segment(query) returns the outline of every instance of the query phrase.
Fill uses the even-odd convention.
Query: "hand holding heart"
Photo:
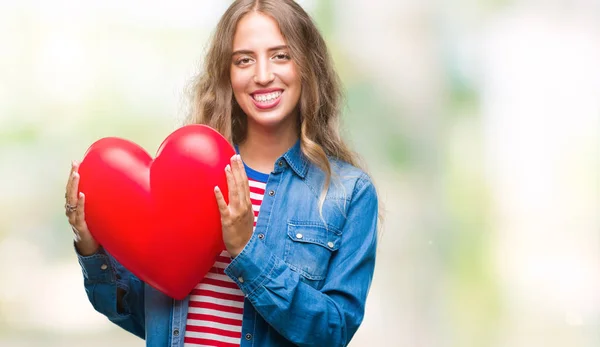
[[[250,193],[248,181],[245,171],[244,165],[239,155],[236,155],[231,158],[231,164],[226,167],[226,171],[227,183],[229,191],[229,206],[226,202],[218,186],[215,187],[215,194],[221,216],[221,220],[223,235],[223,240],[228,252],[232,257],[236,257],[244,248],[252,234],[254,219],[254,214],[250,197]]]
[[[122,265],[143,281],[175,299],[183,299],[212,267],[217,256],[225,247],[234,257],[241,251],[252,234],[253,214],[246,175],[243,164],[227,140],[212,128],[202,125],[189,125],[176,130],[163,141],[154,159],[134,143],[118,138],[104,138],[94,143],[87,151],[81,164],[74,163],[67,187],[67,215],[75,233],[77,249],[83,255],[93,255],[101,245]]]
[[[215,186],[215,194],[221,216],[223,239],[228,252],[232,257],[236,257],[245,246],[252,234],[252,229],[254,221],[254,214],[249,196],[250,194],[248,182],[243,163],[239,155],[234,155],[231,159],[231,164],[225,168],[229,193],[229,206],[227,203],[219,187]],[[71,206],[76,206],[76,210],[66,213],[74,233],[76,246],[81,255],[88,256],[97,252],[99,245],[90,232],[85,221],[85,196],[81,191],[77,197],[79,178],[78,163],[73,160],[71,170],[67,184],[67,201]]]
[[[75,206],[75,210],[68,210],[67,208],[66,214],[73,231],[76,247],[80,254],[84,256],[88,256],[96,253],[99,247],[97,242],[91,234],[85,221],[84,206],[85,208],[85,195],[78,190],[79,181],[80,177],[78,171],[79,164],[77,162],[73,161],[68,181],[67,182],[65,197],[68,205]]]

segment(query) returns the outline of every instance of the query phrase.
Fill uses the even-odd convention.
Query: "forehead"
[[[246,49],[257,49],[267,48],[280,45],[285,45],[286,43],[276,21],[271,17],[258,12],[251,12],[241,18],[237,25],[233,41],[233,50]]]

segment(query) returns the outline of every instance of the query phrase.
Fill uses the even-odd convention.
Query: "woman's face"
[[[257,12],[251,12],[243,17],[237,25],[233,41],[233,50],[230,77],[234,96],[241,108],[248,117],[249,126],[257,125],[272,130],[287,130],[295,127],[297,118],[296,106],[300,98],[301,86],[301,79],[297,71],[296,65],[292,60],[289,50],[276,22],[273,18]]]

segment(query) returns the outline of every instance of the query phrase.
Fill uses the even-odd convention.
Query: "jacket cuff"
[[[78,261],[81,267],[83,275],[85,280],[95,283],[110,283],[115,281],[115,276],[112,270],[110,258],[101,246],[96,253],[89,256],[82,256],[77,250],[77,249],[74,243],[73,246],[77,255]]]
[[[254,234],[244,248],[231,262],[224,271],[233,281],[237,283],[242,292],[248,296],[258,289],[267,279],[276,265],[277,260],[268,247],[260,240]]]

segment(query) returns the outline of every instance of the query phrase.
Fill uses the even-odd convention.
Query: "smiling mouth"
[[[263,94],[252,94],[252,97],[256,102],[261,103],[267,104],[272,102],[279,98],[282,94],[284,92],[280,91],[274,91],[276,92],[272,92]]]
[[[269,110],[274,108],[278,106],[281,100],[281,95],[283,94],[283,90],[279,90],[266,93],[255,93],[250,95],[256,108],[263,110]]]

